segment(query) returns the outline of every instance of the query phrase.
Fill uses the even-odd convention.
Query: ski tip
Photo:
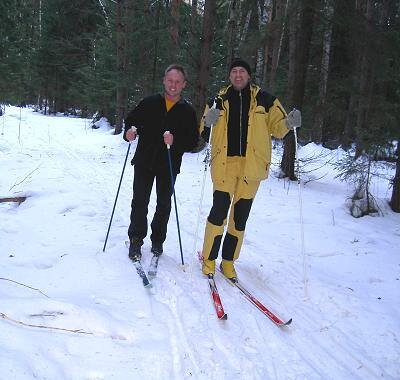
[[[217,319],[221,320],[227,320],[228,316],[226,313]]]
[[[144,283],[144,287],[149,289],[153,287],[152,283],[148,282],[149,283]]]

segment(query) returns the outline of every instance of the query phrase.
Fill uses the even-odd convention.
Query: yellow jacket
[[[278,138],[283,138],[289,131],[286,125],[286,119],[287,115],[279,100],[275,97],[262,90],[257,85],[250,85],[250,103],[248,123],[246,159],[243,175],[243,180],[262,180],[268,178],[269,168],[271,163],[272,143],[272,136]],[[220,90],[215,100],[220,113],[217,123],[212,127],[211,136],[211,174],[213,182],[224,182],[227,157],[227,130],[229,114],[229,104],[226,94],[230,86]],[[209,105],[206,106],[200,127],[200,134],[205,129],[204,118],[209,109]]]

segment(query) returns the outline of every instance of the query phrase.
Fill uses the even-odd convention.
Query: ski
[[[148,288],[152,287],[152,284],[151,284],[141,263],[139,260],[133,261],[135,260],[131,260],[133,263],[136,269],[136,271],[139,276],[142,280],[143,284],[144,287]],[[129,241],[125,241],[125,245],[129,248]]]
[[[210,273],[207,277],[212,299],[217,316],[219,320],[225,320],[227,319],[227,315],[224,310],[220,296],[215,282],[214,276]],[[200,252],[198,252],[198,256],[200,263],[202,263],[203,257],[202,257]]]
[[[224,276],[227,281],[234,286],[239,289],[239,290],[244,296],[248,301],[256,307],[276,325],[279,326],[287,326],[291,324],[292,320],[291,318],[286,321],[283,320],[271,311],[248,290],[237,280],[233,280],[229,279]],[[219,267],[218,270],[223,277],[223,274]]]
[[[227,319],[227,315],[224,310],[222,304],[216,284],[214,278],[212,274],[211,274],[207,276],[208,280],[209,285],[212,298],[216,313],[219,320],[225,320]]]
[[[158,263],[160,256],[161,255],[153,255],[153,256],[150,263],[149,269],[147,274],[148,278],[152,279],[156,277],[158,268]]]
[[[146,274],[140,261],[132,261],[140,278],[142,279],[143,285],[145,288],[149,288],[153,286],[152,285],[147,275]]]

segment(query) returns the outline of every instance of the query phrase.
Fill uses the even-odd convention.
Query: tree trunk
[[[288,92],[287,97],[291,102],[292,104],[294,96],[293,94],[295,83],[296,70],[296,56],[298,40],[297,38],[298,32],[297,28],[298,22],[298,12],[297,7],[292,7],[289,12],[289,61],[288,84]],[[294,134],[291,130],[285,137],[283,141],[284,147],[283,153],[280,166],[281,170],[280,176],[283,178],[288,178],[291,180],[296,180],[297,178],[294,173],[295,167],[294,163],[295,159],[295,141]]]
[[[241,47],[243,43],[245,43],[247,36],[249,28],[249,24],[250,24],[252,10],[250,9],[249,9],[244,19],[244,23],[239,36],[238,37],[239,43],[238,41],[237,51],[241,51]]]
[[[237,13],[238,13],[237,9],[238,5],[236,0],[231,0],[229,8],[229,17],[227,23],[227,58],[226,62],[227,68],[227,73],[236,51],[235,47],[236,45],[237,28],[238,20]]]
[[[288,86],[288,97],[293,105],[293,90],[295,85],[296,69],[296,55],[298,39],[297,38],[297,27],[298,13],[296,8],[292,8],[289,13],[289,63]],[[283,151],[281,163],[281,176],[284,178],[288,178],[294,182],[297,178],[294,173],[294,164],[296,148],[294,134],[291,130],[283,140]]]
[[[154,51],[151,78],[151,93],[155,92],[158,85],[157,76],[158,51],[159,45],[159,33],[157,33],[155,37],[153,42],[154,44]],[[155,15],[155,30],[159,30],[160,28],[160,19],[161,7],[161,3],[157,3],[159,4],[156,6]]]
[[[211,51],[215,21],[215,14],[216,0],[206,0],[205,3],[203,24],[202,33],[200,55],[201,58],[199,68],[194,99],[194,105],[198,118],[202,117],[203,110],[206,103],[206,93],[208,82],[210,77],[211,63]]]
[[[127,57],[127,36],[128,20],[127,16],[128,2],[131,0],[118,0],[117,5],[117,18],[116,22],[117,42],[117,75],[116,98],[116,117],[115,134],[121,133],[123,126],[123,122],[126,115],[127,99],[128,92],[126,79]]]
[[[272,59],[270,76],[269,81],[269,88],[272,93],[274,90],[276,83],[277,72],[280,58],[281,49],[282,47],[283,37],[285,30],[285,19],[287,11],[287,6],[288,2],[283,0],[276,0],[275,5],[275,17],[273,22],[272,41]]]
[[[341,143],[344,148],[345,149],[349,148],[354,140],[355,134],[355,128],[354,111],[356,108],[358,103],[357,98],[358,100],[358,96],[353,90],[349,96],[349,100],[348,102],[346,115],[343,134],[341,138]],[[356,76],[355,72],[352,76],[352,82],[355,83],[356,81]]]
[[[257,9],[258,9],[258,13],[259,29],[260,33],[265,33],[265,37],[263,38],[263,42],[261,46],[257,50],[257,56],[255,73],[254,77],[256,83],[263,87],[262,84],[263,84],[266,72],[266,68],[268,63],[269,47],[267,35],[265,31],[267,25],[271,23],[272,17],[272,0],[265,0],[265,2],[259,3]]]
[[[396,173],[393,179],[393,189],[390,204],[391,209],[395,212],[400,212],[400,144],[398,144],[397,149],[397,150]],[[400,139],[397,140],[400,141]]]
[[[298,33],[299,15],[298,8],[294,6],[289,9],[288,16],[288,28],[289,32],[288,41],[288,49],[289,47],[288,56],[289,60],[288,65],[288,75],[287,98],[292,102],[293,98],[293,94],[295,82],[296,70],[296,56],[298,39],[297,38]]]
[[[289,131],[289,133],[285,136],[284,141],[284,149],[281,164],[280,166],[281,170],[281,178],[288,178],[293,181],[297,180],[295,173],[295,156],[296,148],[294,135],[294,131]]]
[[[361,65],[359,68],[360,71],[358,87],[359,100],[357,109],[356,120],[356,157],[362,154],[365,148],[363,133],[364,129],[368,129],[365,125],[368,119],[368,114],[370,107],[370,103],[373,87],[372,89],[373,80],[371,77],[371,68],[373,63],[370,39],[373,35],[371,30],[372,8],[372,0],[367,0],[366,4],[365,17],[362,36],[360,37],[361,47]]]
[[[198,1],[196,0],[192,0],[191,5],[191,30],[192,34],[195,34],[196,28],[196,18],[199,17],[198,12]]]
[[[323,35],[322,48],[322,52],[318,98],[314,114],[314,122],[311,134],[312,141],[316,143],[321,143],[322,141],[324,122],[325,111],[327,96],[327,88],[329,69],[332,35],[332,21],[333,9],[332,0],[327,0],[324,7],[324,14],[327,21]]]
[[[177,61],[177,56],[179,49],[178,50],[179,40],[179,13],[181,2],[181,0],[171,0],[170,4],[171,8],[171,19],[170,34],[172,42],[172,47],[170,51],[170,60],[174,62]]]
[[[302,108],[305,90],[305,81],[307,70],[313,25],[315,0],[305,0],[302,4],[300,15],[300,32],[295,34],[296,40],[291,42],[291,53],[290,58],[295,58],[295,62],[290,62],[290,68],[291,77],[288,82],[293,84],[290,91],[291,96],[289,97],[291,105],[301,110]],[[284,150],[281,164],[281,168],[284,177],[289,177],[290,180],[297,180],[294,170],[295,152],[296,148],[295,144],[294,133],[290,132],[284,139]],[[291,34],[295,32],[295,26],[298,23],[291,21]],[[292,34],[292,40],[295,38]],[[295,56],[293,53],[295,49]]]
[[[300,30],[296,45],[296,70],[294,80],[292,103],[292,106],[302,109],[304,97],[308,60],[309,62],[309,55],[313,28],[315,0],[303,0],[302,5],[300,19]]]
[[[203,114],[203,112],[206,102],[207,87],[210,76],[211,64],[211,51],[214,32],[215,21],[216,1],[214,0],[206,0],[205,3],[200,52],[200,56],[201,58],[198,72],[197,81],[195,87],[193,106],[194,106],[199,121]],[[194,152],[199,151],[204,147],[204,142],[201,138],[198,145],[194,150]]]

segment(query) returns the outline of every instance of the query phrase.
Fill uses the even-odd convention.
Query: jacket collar
[[[184,98],[181,95],[180,99],[174,104],[184,104],[186,102]],[[165,101],[165,94],[163,93],[159,93],[159,96],[163,99],[161,100]]]
[[[250,84],[250,109],[253,109],[256,105],[256,96],[261,89],[260,87],[254,84]],[[231,89],[233,90],[233,85],[228,85],[230,86],[225,87],[220,90],[218,94],[218,98],[224,103],[228,100]]]
[[[227,100],[228,94],[231,91],[235,91],[232,85],[230,85],[223,88],[219,91],[218,96],[222,98],[223,101]],[[260,90],[261,88],[258,86],[254,84],[249,84],[250,90],[251,98],[255,98],[255,97]]]

